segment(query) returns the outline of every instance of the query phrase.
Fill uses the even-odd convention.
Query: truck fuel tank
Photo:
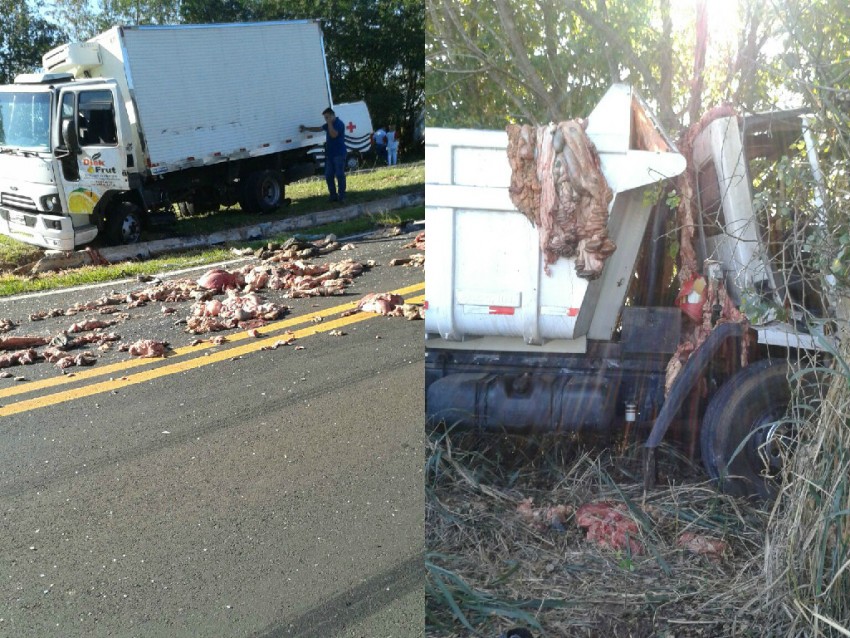
[[[443,421],[447,425],[503,431],[516,434],[533,432],[562,433],[585,431],[603,432],[609,428],[614,416],[614,382],[607,378],[587,375],[529,374],[510,375],[481,373],[460,373],[449,375],[429,385],[426,401],[429,415],[435,422]]]

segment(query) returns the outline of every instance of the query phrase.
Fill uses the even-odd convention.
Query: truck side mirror
[[[78,155],[81,151],[77,128],[73,119],[65,119],[62,124],[62,137],[65,144],[69,151]]]

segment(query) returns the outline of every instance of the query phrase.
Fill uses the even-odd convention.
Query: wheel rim
[[[771,478],[776,478],[783,468],[785,459],[793,446],[794,432],[784,413],[773,412],[765,415],[754,425],[753,435],[748,443],[750,461],[755,467],[759,467],[764,475]]]
[[[139,239],[141,231],[139,220],[135,214],[128,214],[123,218],[121,229],[122,237],[125,243],[135,243]]]
[[[787,366],[769,361],[761,361],[741,370],[724,384],[712,399],[704,416],[700,438],[704,464],[710,476],[718,481],[722,490],[728,493],[760,499],[772,499],[777,492],[778,482],[793,446],[793,421],[789,418],[788,407],[791,398],[787,378]]]
[[[274,206],[279,203],[281,196],[281,187],[277,180],[270,178],[266,178],[261,182],[260,189],[260,197],[264,206]]]

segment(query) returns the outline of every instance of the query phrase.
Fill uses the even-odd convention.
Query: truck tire
[[[243,180],[240,192],[240,206],[244,212],[261,214],[269,212],[279,207],[284,202],[284,187],[281,173],[273,170],[264,170],[251,173]]]
[[[774,499],[778,489],[777,479],[781,470],[783,455],[782,449],[783,437],[791,434],[791,424],[786,420],[791,394],[788,378],[789,367],[785,361],[765,360],[750,365],[733,375],[711,399],[703,419],[700,436],[703,463],[710,477],[718,483],[722,491],[739,496],[747,496],[762,501]]]
[[[345,169],[347,172],[356,170],[359,168],[361,160],[359,153],[353,152],[349,152],[346,157],[346,162]]]
[[[119,202],[109,210],[106,220],[106,241],[111,245],[133,244],[139,242],[141,235],[141,210],[137,205],[131,202]]]

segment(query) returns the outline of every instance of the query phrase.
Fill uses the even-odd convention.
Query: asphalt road
[[[422,300],[423,270],[386,265],[390,258],[416,252],[402,247],[413,235],[359,242],[354,251],[313,260],[374,259],[380,264],[357,278],[345,296],[287,300],[291,312],[253,337],[237,329],[227,333],[228,343],[193,345],[179,317],[186,316],[190,302],[149,304],[110,328],[129,340],[143,337],[169,340],[172,349],[165,359],[137,360],[113,347],[92,368],[71,368],[65,376],[47,362],[10,369],[20,380],[0,380],[0,636],[191,636],[412,637],[424,634],[422,549],[424,508],[422,482],[423,344],[421,322],[362,313],[344,317],[341,312],[366,293],[402,290],[407,300]],[[98,297],[106,290],[89,290],[0,301],[0,316],[20,324],[10,335],[51,335],[90,314],[31,322],[25,317],[42,308],[66,307]],[[292,345],[265,350],[289,330],[296,337]],[[140,289],[144,284],[128,282],[107,289]],[[176,314],[162,315],[165,305],[176,307]]]

